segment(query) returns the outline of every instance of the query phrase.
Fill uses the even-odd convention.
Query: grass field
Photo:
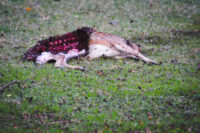
[[[53,132],[74,132],[78,133],[89,132],[105,133],[112,132],[141,133],[139,132],[154,133],[173,132],[171,133],[194,132],[200,132],[200,71],[197,66],[200,61],[200,0],[97,0],[48,0],[44,1],[34,0],[0,0],[0,88],[16,80],[18,83],[10,85],[0,92],[0,132],[4,133],[9,132]],[[60,35],[83,26],[89,26],[94,27],[100,31],[119,35],[131,40],[136,43],[141,45],[143,53],[150,58],[162,63],[162,65],[148,65],[140,61],[136,61],[129,59],[118,60],[114,59],[79,60],[70,60],[69,64],[75,64],[83,66],[87,69],[85,73],[77,70],[68,70],[65,68],[55,68],[52,63],[41,65],[36,65],[32,62],[22,60],[22,55],[32,46],[36,44],[38,40],[44,39],[54,35]]]

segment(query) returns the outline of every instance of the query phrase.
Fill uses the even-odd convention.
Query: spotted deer
[[[67,60],[80,56],[84,56],[88,59],[93,59],[103,57],[113,57],[118,59],[121,58],[129,58],[140,59],[149,64],[157,64],[156,62],[148,58],[141,54],[139,46],[119,36],[111,34],[99,32],[94,29],[90,27],[81,27],[83,28],[79,28],[76,30],[65,34],[60,36],[50,37],[48,39],[40,41],[34,46],[27,51],[23,56],[25,59],[34,61],[39,64],[44,64],[51,60],[55,60],[55,66],[58,67],[66,67],[72,69],[77,69],[84,70],[84,68],[80,66],[75,66],[67,64]]]

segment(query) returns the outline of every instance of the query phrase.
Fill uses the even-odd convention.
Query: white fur
[[[41,55],[36,58],[36,63],[41,64],[47,63],[48,61],[53,59],[52,54],[49,52],[42,52]]]
[[[36,58],[36,63],[41,64],[47,63],[49,60],[56,60],[55,56],[57,55],[50,53],[52,52],[42,52],[41,55]],[[58,55],[64,55],[65,57],[65,61],[71,58],[77,57],[86,53],[85,49],[81,50],[83,51],[78,52],[77,50],[74,49],[70,50],[67,54],[61,53],[56,54]]]
[[[60,53],[58,54],[65,55],[65,58],[66,60],[72,58],[77,57],[86,53],[85,49],[81,50],[83,51],[78,52],[77,50],[73,49],[71,50],[66,54]]]
[[[115,50],[112,49],[106,46],[99,44],[93,44],[89,46],[89,53],[88,57],[91,59],[96,58],[98,58],[102,56],[110,57],[120,55],[119,51]]]
[[[118,45],[114,45],[115,48],[120,51],[125,51],[126,49],[122,46]],[[126,52],[128,52],[127,50]]]

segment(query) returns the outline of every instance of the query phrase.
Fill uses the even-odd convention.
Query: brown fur
[[[58,67],[66,67],[72,69],[83,69],[83,67],[77,66],[72,66],[66,63],[68,59],[82,55],[84,55],[89,59],[99,58],[103,56],[107,57],[124,58],[135,58],[140,59],[147,63],[152,64],[157,64],[156,62],[146,57],[140,53],[140,46],[137,45],[130,42],[119,36],[111,34],[106,33],[98,32],[92,28],[84,27],[83,28],[79,30],[80,29],[77,30],[81,37],[80,40],[81,43],[77,46],[85,46],[80,48],[83,48],[76,51],[76,49],[68,49],[68,51],[64,53],[53,53],[50,51],[43,51],[40,53],[41,55],[36,57],[36,62],[40,64],[44,64],[50,60],[56,60],[55,66]],[[27,58],[29,54],[25,54]]]

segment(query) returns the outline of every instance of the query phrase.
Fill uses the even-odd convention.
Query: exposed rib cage
[[[28,60],[33,60],[35,61],[38,56],[43,52],[46,51],[46,52],[50,52],[53,54],[62,53],[66,53],[70,50],[75,49],[78,51],[80,51],[84,49],[87,51],[88,49],[88,43],[90,36],[91,33],[94,32],[93,28],[87,27],[83,27],[83,28],[75,30],[75,31],[58,36],[53,37],[49,37],[49,38],[38,42],[35,46],[29,49],[29,51],[24,54],[23,57]]]

